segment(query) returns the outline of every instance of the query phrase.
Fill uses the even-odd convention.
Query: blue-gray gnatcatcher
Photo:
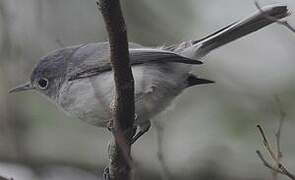
[[[199,65],[203,63],[199,60],[213,50],[230,42],[262,28],[274,22],[274,19],[280,19],[288,16],[288,11],[286,6],[270,6],[263,8],[263,12],[259,11],[240,21],[233,23],[206,37],[196,41],[191,41],[167,47],[155,48],[149,48],[133,43],[129,44],[130,60],[135,81],[135,105],[136,119],[135,123],[139,130],[133,139],[133,143],[150,128],[150,119],[165,109],[171,102],[176,97],[185,89],[195,85],[212,83],[213,81],[202,79],[190,73],[191,65]],[[114,81],[109,60],[109,44],[105,42],[103,43],[92,43],[63,48],[54,51],[43,57],[34,69],[30,77],[30,81],[11,90],[10,92],[16,92],[33,89],[46,96],[53,101],[67,113],[95,126],[106,127],[108,122],[112,118],[109,109],[113,96]]]

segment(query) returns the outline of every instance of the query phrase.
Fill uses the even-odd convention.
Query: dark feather
[[[96,44],[88,44],[84,46],[79,48],[72,57],[68,61],[68,80],[72,81],[72,80],[84,78],[94,76],[106,71],[111,71],[111,65],[109,61],[109,48],[107,43],[100,43]],[[202,62],[194,59],[187,58],[172,52],[158,49],[144,48],[135,45],[136,48],[132,48],[132,45],[129,51],[130,55],[130,62],[132,66],[141,64],[150,63],[179,63],[196,65],[198,64],[202,64]]]
[[[215,82],[210,80],[199,78],[192,74],[190,74],[187,79],[187,87],[196,86],[194,85],[208,84],[215,83]]]

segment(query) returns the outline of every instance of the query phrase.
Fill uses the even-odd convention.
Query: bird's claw
[[[103,179],[106,180],[111,180],[110,174],[109,167],[105,167],[104,171],[103,172]]]

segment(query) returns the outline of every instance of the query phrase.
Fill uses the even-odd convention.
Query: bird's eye
[[[39,88],[43,90],[47,88],[48,87],[48,83],[49,83],[48,79],[44,78],[41,78],[38,82],[38,84]]]

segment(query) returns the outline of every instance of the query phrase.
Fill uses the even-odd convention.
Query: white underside
[[[133,66],[132,69],[135,82],[135,110],[137,118],[136,122],[138,125],[142,124],[151,119],[166,108],[171,102],[186,86],[186,78],[190,68],[190,66],[177,63],[171,63],[167,64],[149,64]],[[106,126],[106,124],[110,119],[110,106],[113,96],[114,83],[113,78],[113,73],[110,71],[91,77],[77,80],[64,83],[60,91],[60,95],[57,100],[57,103],[67,112],[71,115],[77,117],[83,121],[98,126]]]

